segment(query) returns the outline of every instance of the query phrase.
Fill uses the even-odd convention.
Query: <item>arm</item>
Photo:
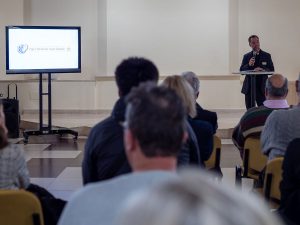
[[[92,131],[91,134],[89,136],[85,145],[84,151],[84,155],[82,163],[82,169],[83,185],[85,185],[88,183],[92,182],[92,171],[93,173],[92,164],[92,159],[91,154],[93,146],[94,148],[93,142],[93,138]]]
[[[240,67],[240,71],[251,70],[255,69],[254,68],[254,67],[249,65],[249,60],[247,56],[248,55],[244,55],[241,66]]]
[[[244,146],[245,139],[242,132],[241,128],[240,123],[234,128],[232,136],[232,140],[235,146],[241,151],[243,150]]]
[[[273,135],[275,135],[276,129],[275,130],[278,119],[276,117],[276,111],[273,111],[269,116],[266,121],[264,127],[262,131],[260,141],[261,139],[261,147],[262,153],[268,156],[271,150],[272,145],[275,145],[272,143],[274,140]]]

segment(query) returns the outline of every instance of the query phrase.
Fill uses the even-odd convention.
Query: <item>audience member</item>
[[[196,109],[197,113],[194,119],[201,120],[209,122],[212,126],[213,127],[213,131],[215,134],[218,127],[217,120],[217,116],[216,112],[209,111],[204,109],[196,102]],[[195,73],[194,73],[190,71],[186,71],[188,72],[183,72],[182,75],[189,83],[192,87],[194,91],[195,97],[195,102],[198,97],[200,92],[199,90],[200,86],[200,82],[198,78]]]
[[[123,130],[121,124],[124,120],[125,112],[125,108],[126,108],[124,99],[126,95],[128,95],[132,87],[138,86],[141,82],[150,81],[157,82],[159,74],[156,66],[148,59],[132,57],[122,61],[116,69],[115,74],[116,81],[118,88],[120,97],[115,104],[110,116],[93,127],[89,135],[85,146],[84,157],[82,165],[83,179],[83,184],[104,180],[123,174],[131,172],[131,169],[127,161],[123,145]]]
[[[199,90],[200,82],[197,76],[192,72],[183,72],[182,76],[191,86],[193,90],[195,99],[196,111],[196,116],[193,118],[189,118],[190,124],[195,132],[200,150],[202,162],[208,160],[213,150],[213,136],[216,132],[217,126],[217,113],[205,110],[198,104],[196,100],[199,95]]]
[[[0,172],[1,170],[0,177],[0,189],[25,189],[29,187],[30,183],[29,173],[27,167],[23,150],[17,145],[8,143],[7,133],[7,129],[5,125],[5,116],[3,112],[3,105],[1,100],[0,102]]]
[[[190,117],[194,117],[196,113],[192,92],[192,90],[188,83],[183,80],[180,76],[169,76],[163,81],[162,85],[167,87],[175,91],[182,101],[185,109],[187,113],[187,118]],[[198,141],[193,129],[190,125],[190,124],[187,119],[186,121],[186,125],[188,134],[188,138],[186,143],[185,144],[186,149],[189,153],[189,161],[187,165],[203,165],[201,158]]]
[[[232,137],[233,142],[239,150],[242,158],[243,158],[243,151],[245,140],[249,137],[260,137],[263,128],[266,120],[273,110],[280,109],[289,108],[286,98],[288,91],[288,80],[280,74],[275,74],[267,79],[265,89],[265,94],[266,100],[264,101],[262,106],[254,107],[248,110],[242,117],[240,121],[234,129]]]
[[[73,196],[67,205],[59,222],[60,225],[75,225],[83,224],[94,225],[103,224],[108,225],[112,223],[123,201],[129,194],[134,193],[139,189],[149,187],[160,181],[176,178],[176,158],[183,142],[187,135],[185,129],[185,110],[179,97],[171,90],[163,86],[158,87],[149,83],[147,83],[133,89],[127,98],[126,117],[124,125],[124,144],[128,160],[134,172],[129,174],[119,176],[107,181],[90,184],[84,187]]]
[[[282,181],[280,185],[281,197],[281,201],[279,211],[280,213],[289,225],[296,224],[300,224],[300,210],[299,206],[300,202],[300,163],[299,165],[300,159],[300,137],[292,141],[288,146],[284,159],[282,168],[283,170],[282,177]]]
[[[65,201],[56,198],[50,193],[45,189],[37,185],[30,183],[29,172],[27,166],[23,149],[18,145],[9,143],[7,135],[7,129],[5,125],[5,116],[3,112],[3,107],[1,99],[0,101],[0,172],[0,189],[10,190],[13,189],[24,189],[35,194],[39,198],[42,208],[44,217],[44,221],[45,225],[53,225],[57,224],[58,219],[60,216],[62,211],[65,204]]]
[[[253,196],[246,195],[238,190],[234,189],[230,189],[226,186],[212,181],[210,177],[198,172],[189,171],[187,174],[181,174],[177,180],[173,180],[167,181],[146,191],[141,192],[131,196],[126,202],[120,214],[116,220],[116,224],[121,225],[255,225],[279,225],[283,223],[274,215],[272,215],[260,200]]]
[[[294,139],[300,137],[300,104],[299,104],[294,108],[286,110],[279,110],[273,111],[266,121],[265,125],[262,132],[261,137],[262,150],[264,154],[266,154],[270,160],[276,157],[284,156],[287,147],[290,142]],[[299,103],[300,103],[300,75],[299,79],[296,83],[296,90],[298,95]]]

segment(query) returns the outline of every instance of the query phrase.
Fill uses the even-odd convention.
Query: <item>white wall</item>
[[[108,49],[107,53],[108,65],[108,74],[113,74],[114,68],[122,59],[132,55],[145,56],[151,59],[158,65],[161,74],[177,74],[186,70],[192,70],[199,74],[228,74],[229,70],[228,21],[228,0],[150,0],[109,0],[107,3],[107,18],[108,28],[107,35]]]
[[[138,55],[145,56],[151,59],[158,65],[161,75],[168,75],[178,73],[184,70],[193,70],[200,75],[220,75],[225,77],[217,80],[205,80],[201,82],[202,94],[199,101],[207,108],[244,108],[243,96],[240,92],[241,82],[237,79],[226,79],[231,72],[238,70],[243,54],[250,50],[247,41],[248,36],[254,33],[260,36],[262,49],[271,52],[276,70],[284,74],[291,80],[295,80],[300,70],[300,65],[298,61],[298,49],[300,49],[300,31],[298,27],[300,23],[300,0],[253,0],[249,1],[241,0],[118,0],[2,0],[0,8],[0,80],[9,79],[21,80],[31,78],[37,78],[36,75],[5,76],[5,51],[4,26],[12,24],[37,25],[78,25],[82,27],[82,74],[66,74],[54,75],[54,79],[69,80],[69,82],[58,82],[53,85],[53,108],[58,109],[110,109],[117,97],[117,93],[113,78],[106,80],[96,76],[112,76],[116,66],[122,59],[132,55]],[[30,109],[38,108],[37,93],[37,83],[26,83],[19,86],[21,105]],[[6,83],[0,85],[0,93],[5,92]],[[78,96],[77,100],[72,97]]]
[[[6,67],[5,54],[5,26],[10,25],[19,24],[23,25],[23,0],[16,0],[4,1],[2,0],[0,6],[0,79],[22,79],[23,77],[22,75],[14,76],[9,77],[5,76]]]

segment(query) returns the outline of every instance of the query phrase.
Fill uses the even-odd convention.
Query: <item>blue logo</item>
[[[18,46],[17,49],[20,54],[25,54],[28,49],[28,45],[26,44],[22,44]]]

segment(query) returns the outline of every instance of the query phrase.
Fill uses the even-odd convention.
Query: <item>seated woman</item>
[[[212,152],[213,148],[213,129],[210,123],[204,121],[191,119],[196,115],[195,96],[193,90],[189,83],[182,77],[177,75],[173,75],[175,76],[170,76],[165,79],[162,84],[174,90],[177,94],[182,100],[187,112],[187,118],[188,124],[187,122],[188,133],[189,137],[188,142],[192,142],[188,145],[191,152],[190,155],[194,154],[194,157],[191,156],[192,164],[198,164],[203,165],[203,162],[207,160],[210,156]],[[199,161],[193,160],[198,156],[200,158]]]
[[[23,150],[17,145],[8,143],[7,133],[7,129],[5,123],[5,115],[4,115],[2,102],[0,102],[0,189],[26,189],[29,187],[30,183],[29,173],[27,167]]]
[[[44,218],[45,225],[53,225],[57,224],[59,218],[64,207],[66,203],[64,200],[58,199],[56,198],[50,193],[45,189],[37,185],[30,183],[29,173],[28,171],[24,153],[22,148],[19,145],[8,143],[7,130],[5,123],[5,116],[3,110],[3,105],[0,99],[0,189],[24,189],[36,195],[40,201],[42,207]]]

